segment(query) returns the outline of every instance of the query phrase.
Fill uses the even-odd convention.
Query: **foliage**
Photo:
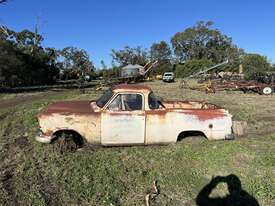
[[[213,64],[210,60],[204,59],[193,59],[188,61],[183,64],[177,64],[176,67],[175,72],[176,70],[176,77],[187,77],[200,71],[201,70],[206,69],[208,67],[212,66]]]
[[[169,71],[173,71],[173,67],[171,63],[172,53],[170,46],[164,41],[160,41],[159,43],[153,43],[150,49],[150,55],[151,61],[156,61],[158,62],[156,67],[153,69],[152,74],[156,75],[157,74],[162,74],[165,72]]]
[[[55,64],[56,63],[53,58],[54,54],[53,50],[49,48],[44,48],[40,45],[43,40],[41,35],[34,33],[28,30],[24,30],[20,32],[15,32],[5,27],[1,26],[0,39],[0,84],[3,86],[25,86],[45,84],[50,84],[54,82],[56,77],[58,74],[58,70]]]
[[[270,63],[268,62],[267,57],[257,54],[247,54],[243,56],[242,61],[243,66],[244,70],[245,76],[247,79],[251,79],[255,73],[270,71],[272,70],[272,67]]]
[[[104,60],[101,60],[100,63],[102,67],[102,69],[105,69],[106,71],[107,67],[105,63]]]
[[[166,72],[174,72],[174,66],[169,62],[167,63],[158,64],[155,68],[154,67],[151,73],[153,75],[162,75]]]
[[[219,63],[224,61],[229,58],[230,54],[233,50],[230,48],[235,47],[232,43],[232,39],[222,33],[218,30],[209,28],[213,25],[213,22],[207,22],[199,21],[196,26],[185,29],[183,32],[179,32],[174,35],[171,40],[175,55],[181,62],[190,60],[195,59],[208,59],[215,63]]]
[[[112,57],[114,62],[119,64],[119,66],[124,66],[130,64],[134,64],[145,65],[148,61],[148,54],[146,50],[139,46],[135,48],[132,48],[128,46],[125,46],[123,49],[119,50],[112,50]]]
[[[93,64],[89,59],[87,52],[82,49],[71,47],[67,47],[60,51],[59,51],[54,48],[45,48],[42,46],[43,38],[37,31],[33,32],[25,29],[25,30],[18,32],[11,30],[4,26],[0,26],[0,85],[9,87],[22,86],[42,85],[47,84],[53,84],[59,76],[59,70],[63,71],[61,78],[66,79],[78,78],[82,75],[92,73],[94,69]]]
[[[63,58],[62,65],[62,74],[61,78],[66,80],[71,79],[77,79],[89,74],[91,75],[93,73],[94,69],[93,63],[91,62],[88,54],[85,50],[76,48],[74,47],[67,47],[65,48],[59,52],[61,58]]]
[[[121,72],[121,69],[118,67],[112,67],[114,68],[106,69],[99,70],[99,76],[100,76],[106,79],[119,77]]]
[[[213,64],[216,64],[228,59],[230,63],[222,68],[229,71],[236,71],[240,63],[243,63],[246,78],[251,78],[254,72],[275,71],[275,65],[271,66],[265,57],[255,54],[245,54],[244,51],[233,44],[231,38],[223,34],[217,29],[211,29],[213,23],[200,21],[196,25],[174,35],[171,40],[173,53],[168,42],[162,41],[152,44],[149,51],[139,46],[135,47],[126,46],[122,49],[118,50],[112,50],[113,66],[109,70],[102,59],[101,64],[103,70],[95,73],[95,69],[91,60],[88,54],[85,50],[73,47],[67,47],[61,50],[57,50],[54,48],[45,48],[42,46],[43,36],[36,31],[34,32],[27,30],[16,32],[4,26],[0,26],[0,86],[23,86],[47,84],[53,84],[58,77],[64,80],[75,79],[80,79],[84,75],[97,76],[101,76],[110,78],[119,76],[120,70],[117,66],[121,67],[130,64],[135,64],[144,65],[150,60],[157,60],[158,64],[152,73],[155,74],[162,74],[167,71],[176,71],[178,77],[188,76]],[[177,61],[173,60],[173,55],[175,55]]]
[[[164,41],[160,41],[159,43],[153,43],[150,49],[151,60],[154,61],[158,61],[159,64],[165,64],[169,63],[171,59],[171,55],[172,53],[169,45]]]

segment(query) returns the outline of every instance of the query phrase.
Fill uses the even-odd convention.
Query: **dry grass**
[[[270,96],[266,96],[257,94],[244,94],[239,91],[226,91],[218,92],[214,94],[207,94],[203,92],[199,91],[186,89],[181,89],[179,86],[181,81],[177,81],[174,83],[164,83],[160,81],[153,82],[148,82],[144,83],[152,88],[158,96],[164,97],[166,99],[181,99],[190,100],[207,101],[221,106],[229,110],[235,120],[248,121],[248,131],[247,131],[250,136],[268,134],[275,132],[274,121],[275,123],[275,95]]]
[[[82,99],[94,99],[100,96],[102,92],[88,89],[85,94],[75,90],[57,94],[53,96],[47,96],[0,111],[0,173],[0,203],[4,205],[123,205],[145,205],[144,197],[151,189],[153,180],[158,180],[160,187],[160,193],[153,202],[153,205],[195,205],[197,195],[205,185],[209,183],[213,176],[226,176],[233,173],[238,176],[242,184],[242,188],[257,199],[260,204],[268,206],[274,204],[275,192],[275,155],[274,150],[275,146],[274,113],[274,96],[268,97],[255,94],[244,94],[237,92],[223,92],[208,95],[201,92],[180,89],[178,83],[163,83],[159,81],[146,83],[160,96],[171,99],[189,99],[209,101],[227,108],[233,114],[235,119],[248,121],[249,133],[247,137],[231,141],[208,141],[204,139],[186,139],[181,142],[167,146],[134,147],[118,148],[96,148],[88,146],[74,153],[60,154],[54,151],[52,145],[43,145],[33,140],[38,127],[36,116],[38,112],[52,102],[61,100]],[[223,196],[229,193],[225,184],[220,184],[213,192],[213,196]],[[12,96],[11,101],[17,98]]]

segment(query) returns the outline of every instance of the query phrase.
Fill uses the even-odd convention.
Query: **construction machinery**
[[[137,65],[138,64],[134,65],[130,64],[126,66],[121,68],[121,74],[119,78],[117,78],[123,82],[129,83],[132,82],[137,82],[145,79],[148,77],[149,73],[152,69],[157,63],[157,61],[153,61],[155,62],[148,62],[145,66]]]
[[[153,61],[155,62],[151,62],[145,63],[147,64],[143,66],[136,64],[134,65],[130,64],[125,66],[121,68],[119,77],[111,78],[106,79],[100,83],[97,87],[97,90],[100,89],[105,86],[111,86],[116,84],[127,83],[134,83],[148,79],[150,71],[157,65],[158,61]]]
[[[203,82],[198,84],[195,86],[189,87],[187,83],[186,79],[194,78],[198,78],[205,77],[207,73],[217,68],[225,65],[229,63],[229,60],[227,60],[223,62],[215,65],[211,67],[204,69],[200,70],[200,71],[193,74],[189,76],[184,80],[183,79],[180,85],[181,89],[182,88],[190,87],[188,88],[196,90],[204,91],[207,93],[215,93],[216,91],[213,83],[209,78],[207,82],[203,81]]]

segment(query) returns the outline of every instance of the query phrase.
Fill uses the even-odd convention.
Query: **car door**
[[[101,126],[101,143],[104,145],[123,145],[140,144],[144,144],[145,126],[144,95],[137,93],[120,93],[115,96],[105,108],[102,113]]]

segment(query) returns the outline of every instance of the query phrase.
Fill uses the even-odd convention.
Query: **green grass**
[[[93,99],[101,93],[91,91],[85,95],[75,91],[65,93],[29,103],[0,112],[0,114],[7,113],[5,117],[0,121],[0,177],[0,200],[1,204],[40,205],[60,204],[67,205],[145,205],[144,197],[151,190],[153,181],[157,180],[160,187],[160,194],[156,199],[157,204],[180,205],[186,204],[195,205],[196,197],[202,188],[210,181],[213,176],[225,176],[231,174],[237,175],[241,181],[243,189],[256,198],[261,205],[269,205],[274,204],[275,192],[275,159],[274,155],[275,143],[275,134],[269,134],[259,138],[251,137],[243,138],[233,141],[208,141],[204,139],[186,139],[179,143],[166,146],[157,146],[114,148],[102,148],[86,147],[74,153],[67,153],[62,155],[53,150],[52,145],[43,145],[33,140],[38,127],[36,117],[37,113],[51,102],[64,99]],[[252,106],[238,115],[240,119],[248,120],[255,110]],[[227,194],[226,187],[221,186],[216,189],[218,194]],[[236,115],[241,110],[236,109]]]
[[[4,100],[11,99],[17,96],[15,95],[17,94],[0,94],[0,100]]]

